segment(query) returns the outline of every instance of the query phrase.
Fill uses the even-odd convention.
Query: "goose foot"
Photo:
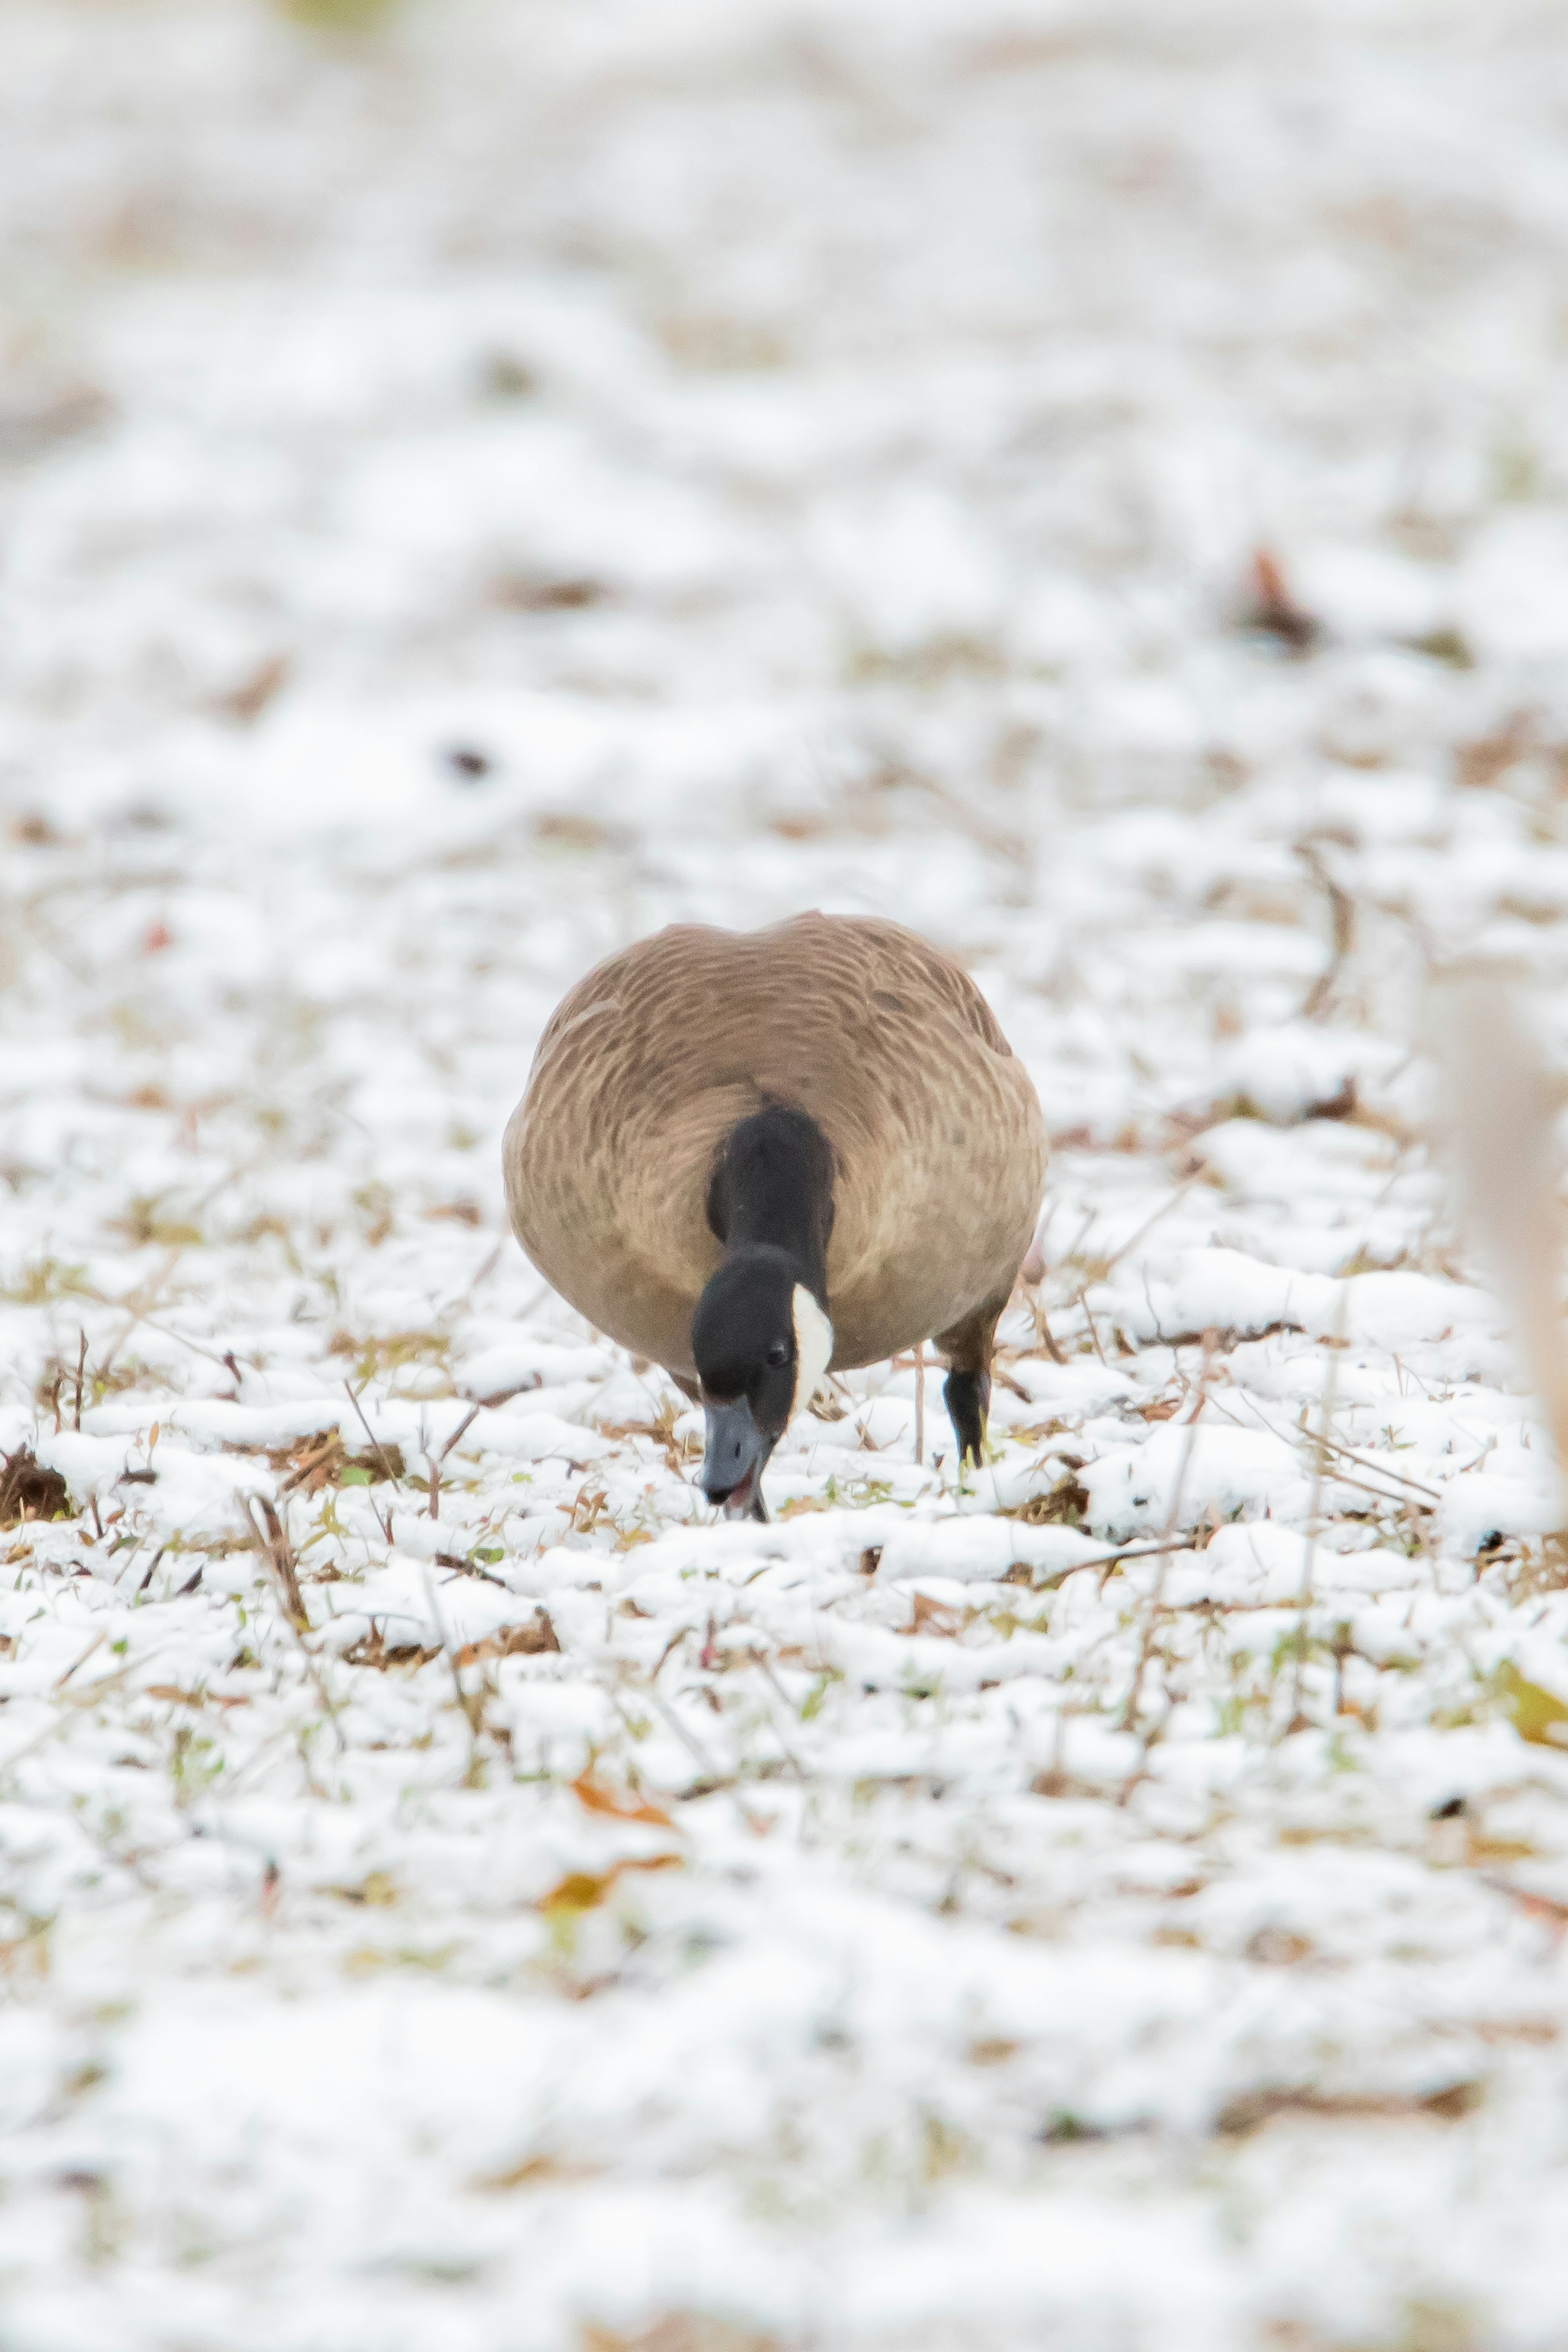
[[[978,1468],[983,1465],[986,1422],[991,1388],[989,1370],[952,1370],[944,1382],[944,1399],[958,1444],[960,1476],[967,1464]]]
[[[998,1320],[1007,1303],[1007,1295],[1000,1294],[975,1309],[964,1321],[937,1335],[937,1343],[948,1359],[950,1369],[944,1386],[944,1399],[958,1444],[958,1483],[962,1491],[966,1465],[978,1469],[984,1465],[987,1418],[992,1386],[990,1367]]]

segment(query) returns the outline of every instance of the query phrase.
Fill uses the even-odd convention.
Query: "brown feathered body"
[[[1047,1145],[1036,1091],[978,989],[955,961],[893,922],[808,914],[753,934],[676,925],[604,961],[572,990],[549,1022],[503,1148],[510,1221],[522,1247],[548,1281],[597,1328],[689,1381],[694,1376],[689,1328],[700,1296],[723,1254],[705,1213],[710,1180],[721,1146],[738,1122],[773,1102],[804,1109],[824,1131],[834,1154],[834,1216],[827,1258],[828,1305],[837,1368],[872,1363],[1005,1302],[1032,1237],[1043,1194]]]

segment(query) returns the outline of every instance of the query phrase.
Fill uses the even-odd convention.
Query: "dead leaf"
[[[422,1213],[426,1221],[447,1221],[458,1223],[470,1227],[478,1227],[482,1222],[482,1211],[476,1202],[465,1199],[427,1208]]]
[[[230,689],[214,698],[214,709],[243,725],[254,724],[287,682],[290,667],[287,655],[277,653],[263,660],[252,673]]]
[[[913,1613],[909,1624],[898,1630],[907,1634],[927,1633],[940,1637],[955,1638],[963,1629],[963,1621],[955,1612],[924,1593],[917,1591],[913,1597]]]
[[[478,2177],[469,2183],[470,2189],[479,2193],[499,2193],[564,2181],[577,2181],[596,2177],[597,2168],[579,2163],[573,2163],[545,2153],[526,2158],[503,2171]]]
[[[549,1893],[540,1898],[536,1907],[546,1914],[582,1911],[597,1907],[608,1896],[622,1875],[634,1872],[654,1872],[683,1865],[683,1857],[672,1852],[651,1856],[623,1858],[600,1874],[582,1872],[568,1873]]]
[[[674,1827],[671,1815],[662,1808],[629,1794],[622,1795],[590,1772],[584,1772],[572,1785],[574,1791],[586,1810],[622,1820],[638,1822],[667,1828]]]
[[[531,1623],[499,1629],[496,1633],[463,1646],[456,1653],[456,1663],[462,1667],[484,1660],[519,1654],[559,1654],[561,1645],[547,1611],[539,1608]]]
[[[327,1886],[322,1890],[351,1905],[375,1907],[389,1907],[397,1902],[397,1888],[388,1873],[374,1869],[358,1885]]]
[[[1016,2055],[1022,2045],[1017,2040],[995,2036],[980,2038],[970,2044],[966,2053],[969,2063],[977,2066],[987,2067],[1004,2063]]]

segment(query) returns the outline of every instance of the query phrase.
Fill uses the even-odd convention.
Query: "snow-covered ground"
[[[1427,1150],[1426,963],[1479,955],[1515,972],[1568,1079],[1568,43],[1554,8],[1427,0],[468,0],[6,4],[0,30],[0,1445],[59,1474],[68,1516],[0,1530],[0,2347],[18,2352],[1560,2352],[1568,2336],[1568,1609],[1546,1433]],[[497,1144],[551,1006],[597,955],[675,917],[753,925],[811,904],[900,916],[965,956],[1036,1075],[1055,1142],[1042,1288],[1009,1318],[993,1465],[958,1495],[934,1376],[919,1465],[913,1363],[858,1375],[776,1457],[770,1528],[709,1526],[684,1401],[546,1296],[505,1231]],[[1248,632],[1265,550],[1300,609]]]

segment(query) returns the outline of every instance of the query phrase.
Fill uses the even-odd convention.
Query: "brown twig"
[[[1252,601],[1243,615],[1243,626],[1274,637],[1290,653],[1299,656],[1309,653],[1322,636],[1322,626],[1316,617],[1299,604],[1291,592],[1279,558],[1267,547],[1256,550],[1251,565]]]
[[[388,1480],[395,1483],[396,1475],[383,1444],[375,1436],[363,1412],[358,1396],[346,1378],[343,1384],[356,1415],[359,1419],[373,1450],[381,1461],[384,1472]]]
[[[1036,1300],[1030,1302],[1031,1311],[1038,1337],[1055,1363],[1063,1368],[1068,1364],[1068,1357],[1054,1338],[1045,1308]]]
[[[396,1475],[386,1453],[380,1441],[376,1439],[363,1412],[358,1397],[345,1377],[343,1386],[372,1448],[381,1462],[384,1475],[395,1486]],[[393,1539],[390,1510],[384,1516],[372,1498],[372,1508],[389,1545]]]
[[[299,1581],[297,1562],[278,1510],[268,1497],[257,1496],[247,1499],[247,1515],[258,1535],[263,1551],[281,1591],[287,1614],[297,1632],[309,1631],[310,1622]]]
[[[431,1455],[426,1449],[428,1470],[428,1507],[430,1518],[437,1519],[439,1515],[440,1478],[441,1465],[483,1408],[481,1403],[475,1402],[461,1421],[437,1455]]]
[[[479,1745],[487,1727],[482,1693],[466,1691],[458,1661],[441,1612],[428,1563],[423,1569],[427,1605],[437,1630],[441,1651],[448,1665],[459,1708],[469,1729],[469,1759],[465,1779],[466,1787],[480,1786]]]
[[[1375,1461],[1366,1459],[1341,1442],[1329,1435],[1326,1431],[1321,1432],[1316,1443],[1331,1454],[1342,1457],[1376,1476],[1385,1478],[1436,1505],[1442,1499],[1438,1490]],[[1346,1479],[1342,1483],[1354,1484],[1360,1483]]]
[[[246,1498],[244,1513],[283,1597],[283,1615],[299,1645],[305,1667],[321,1700],[341,1754],[347,1746],[338,1717],[338,1709],[329,1692],[316,1659],[304,1637],[311,1628],[299,1583],[297,1563],[281,1520],[269,1497],[258,1496]]]
[[[1442,1500],[1439,1491],[1361,1455],[1322,1431],[1312,1442],[1376,1476],[1394,1483],[1433,1506]],[[1405,1496],[1352,1476],[1342,1469],[1334,1470],[1335,1483],[1349,1486],[1385,1503],[1409,1508]],[[1288,1445],[1295,1441],[1290,1431],[1279,1431],[1256,1403],[1251,1408],[1255,1419],[1269,1433],[1279,1437]],[[1249,1429],[1253,1423],[1230,1412],[1216,1399],[1212,1400],[1215,1410],[1239,1428]]]
[[[1121,1547],[1076,1561],[1059,1573],[1064,1577],[1081,1569],[1111,1568],[1125,1560],[1155,1557],[1191,1549],[1191,1539],[1184,1534],[1173,1538],[1164,1538],[1150,1542]]]
[[[1355,946],[1355,901],[1333,877],[1317,846],[1310,842],[1298,845],[1297,853],[1330,899],[1331,925],[1331,961],[1314,982],[1302,1006],[1302,1018],[1320,1021],[1327,1016],[1332,996]]]
[[[1183,1181],[1161,1206],[1152,1213],[1114,1253],[1105,1263],[1106,1275],[1126,1256],[1170,1211],[1179,1203],[1200,1180],[1196,1175]]]

